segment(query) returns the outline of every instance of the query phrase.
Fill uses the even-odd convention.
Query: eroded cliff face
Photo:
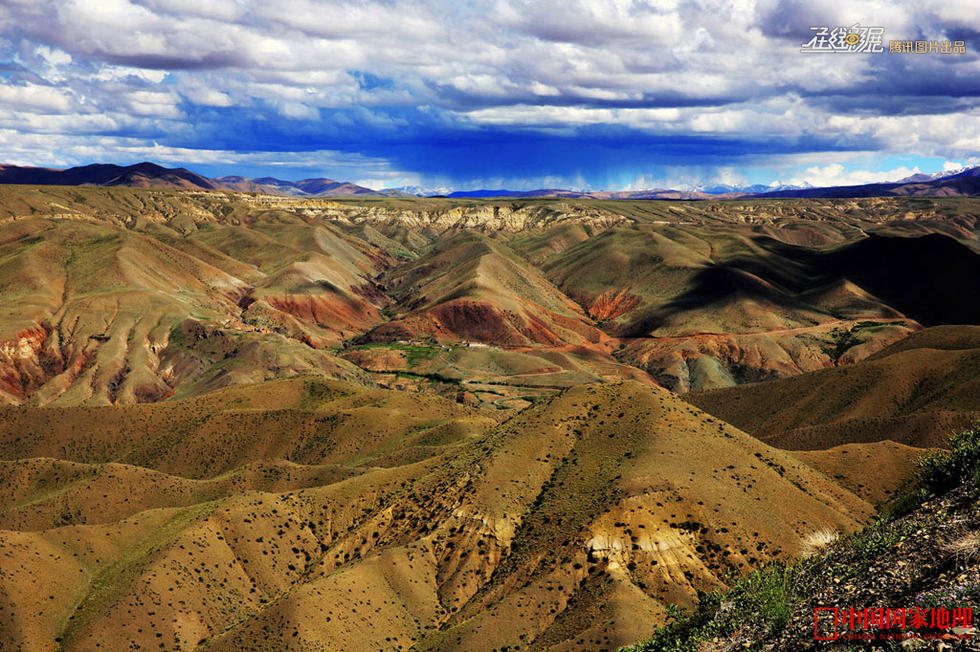
[[[44,324],[17,332],[13,338],[0,343],[0,394],[10,402],[20,402],[24,400],[52,377],[63,371],[65,366],[60,351],[45,347],[51,333],[50,325]]]
[[[330,205],[320,209],[309,209],[311,214],[346,223],[367,223],[387,229],[393,226],[410,228],[426,232],[442,233],[453,230],[469,229],[487,233],[502,231],[514,232],[551,227],[558,224],[581,224],[599,230],[633,222],[630,218],[595,206],[577,205],[560,202],[543,205],[536,204],[524,205],[516,202],[512,205],[498,205],[442,206],[427,208],[356,207],[344,205]]]

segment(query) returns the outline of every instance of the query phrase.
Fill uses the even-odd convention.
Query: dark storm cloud
[[[178,55],[124,54],[101,52],[94,52],[93,57],[108,63],[137,68],[153,70],[193,71],[200,70],[219,70],[225,68],[244,66],[249,63],[246,57],[234,52],[210,52],[198,57],[187,58]]]
[[[801,43],[805,42],[813,35],[809,27],[816,26],[837,25],[834,19],[836,12],[815,2],[803,0],[782,0],[770,9],[763,11],[760,17],[759,26],[763,34],[787,39]]]

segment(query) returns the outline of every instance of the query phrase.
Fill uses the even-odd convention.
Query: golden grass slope
[[[165,649],[280,650],[402,648],[478,650],[517,644],[556,649],[608,649],[649,634],[669,603],[690,604],[696,589],[718,586],[729,571],[741,572],[760,560],[796,554],[815,530],[853,530],[871,514],[869,504],[794,459],[687,405],[666,391],[633,382],[575,387],[502,423],[441,399],[304,379],[223,390],[194,399],[147,406],[91,408],[7,408],[8,413],[72,413],[77,434],[58,429],[58,420],[13,423],[1,436],[5,485],[0,522],[11,529],[0,531],[0,645],[5,649],[118,649],[134,645]],[[169,435],[146,442],[136,411],[178,410],[151,414],[155,424],[179,421]],[[341,424],[304,426],[310,415],[339,417]],[[127,497],[107,498],[123,481],[132,487]],[[106,463],[118,458],[157,469]],[[314,466],[283,465],[282,457]],[[125,423],[128,435],[117,434],[115,423]],[[268,479],[269,468],[287,474]]]
[[[591,324],[582,309],[505,246],[475,232],[466,232],[442,241],[429,253],[389,273],[386,280],[398,302],[393,320],[373,330],[367,337],[369,342],[430,336],[440,340],[469,341],[516,346],[533,344],[552,345],[595,343],[609,338]]]
[[[896,343],[868,359],[855,364],[767,382],[690,394],[688,398],[692,403],[772,444],[788,449],[814,450],[849,443],[873,442],[887,439],[915,447],[941,447],[951,432],[968,424],[980,414],[980,331],[977,327],[943,326],[924,330]]]
[[[916,473],[918,460],[933,450],[908,446],[887,440],[868,443],[844,444],[823,450],[793,451],[793,455],[809,466],[824,473],[872,504],[881,505],[894,498]]]
[[[615,648],[661,620],[666,603],[688,603],[695,589],[719,585],[727,569],[738,571],[758,559],[793,553],[818,520],[835,529],[845,529],[868,513],[865,503],[786,456],[687,406],[667,392],[628,382],[616,385],[578,387],[501,425],[489,439],[494,444],[469,507],[509,545],[508,554],[489,581],[440,630],[419,646],[443,649],[487,649],[524,642],[580,649]]]
[[[424,450],[483,431],[494,419],[477,410],[433,396],[415,395],[314,378],[296,378],[249,386],[233,386],[194,398],[143,405],[104,407],[35,408],[15,406],[0,407],[0,460],[46,457],[85,463],[119,462],[192,478],[204,478],[230,472],[246,464],[280,459],[302,464],[346,464],[383,463],[389,452],[407,456],[412,449]]]

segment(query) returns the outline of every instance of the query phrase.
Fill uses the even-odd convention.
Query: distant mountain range
[[[715,185],[695,188],[691,190],[657,189],[626,191],[579,191],[560,189],[539,189],[527,191],[514,191],[502,189],[463,191],[451,192],[445,196],[452,198],[509,197],[552,197],[612,199],[673,199],[690,200],[740,197],[779,190],[799,190],[813,186],[777,185],[771,186],[757,184],[749,186],[741,187],[726,185]]]
[[[0,165],[0,183],[9,184],[116,186],[221,190],[289,196],[336,197],[357,196],[394,197],[414,195],[396,190],[374,190],[354,184],[325,178],[311,178],[294,182],[277,179],[272,177],[250,178],[239,176],[228,176],[217,178],[208,178],[184,168],[166,168],[147,161],[129,166],[121,166],[110,164],[94,164],[66,169],[41,168]]]
[[[782,190],[756,195],[762,197],[828,198],[833,197],[844,198],[882,196],[975,196],[980,195],[980,166],[941,176],[918,174],[893,183],[877,183],[852,186],[842,186],[822,188],[812,188],[793,190]]]
[[[503,197],[525,198],[540,197],[575,198],[616,199],[679,199],[686,200],[709,199],[717,196],[701,191],[687,191],[667,189],[661,189],[634,191],[577,191],[561,189],[539,189],[527,191],[513,191],[501,189],[486,189],[488,190],[458,191],[447,194],[448,198],[470,198]]]
[[[733,193],[748,194],[756,194],[784,190],[796,190],[814,188],[811,184],[805,182],[799,185],[787,184],[781,184],[777,182],[772,184],[753,184],[748,186],[718,185],[698,187],[694,189],[712,195]]]
[[[663,199],[686,200],[729,199],[750,197],[791,198],[843,198],[885,196],[980,196],[980,166],[950,173],[926,174],[917,174],[893,183],[878,183],[850,186],[814,187],[807,184],[799,186],[767,186],[759,184],[745,187],[718,185],[689,190],[662,189],[631,191],[576,191],[557,189],[542,189],[526,191],[487,190],[460,191],[447,194],[451,198],[502,197],[546,197],[620,199]]]
[[[414,194],[395,189],[374,190],[348,182],[337,181],[325,178],[311,178],[293,182],[267,177],[253,179],[239,176],[226,176],[210,180],[222,189],[245,192],[255,192],[265,194],[297,196],[335,197],[352,196],[383,196],[387,197],[414,196]]]
[[[126,166],[95,164],[63,169],[0,165],[0,184],[77,185],[176,188],[218,190],[302,197],[408,197],[428,195],[461,198],[509,197],[516,198],[547,197],[635,200],[642,199],[695,200],[753,197],[772,198],[845,198],[883,196],[980,196],[980,166],[948,173],[926,174],[919,173],[895,182],[833,187],[751,185],[743,187],[716,185],[689,190],[661,189],[626,191],[578,191],[554,188],[517,191],[502,189],[486,189],[450,192],[446,194],[432,195],[417,187],[410,187],[375,190],[351,183],[322,178],[287,181],[271,177],[251,178],[239,176],[208,178],[184,168],[167,168],[148,162]]]

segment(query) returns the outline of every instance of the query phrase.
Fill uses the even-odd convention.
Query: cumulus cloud
[[[789,179],[788,183],[798,185],[807,183],[818,186],[844,186],[874,183],[894,182],[920,172],[918,168],[901,167],[889,170],[872,171],[866,170],[849,170],[839,163],[833,163],[822,167],[818,166],[807,168],[801,175]]]
[[[868,151],[965,161],[980,149],[980,67],[975,48],[980,21],[969,0],[899,2],[879,0],[845,3],[834,0],[481,0],[472,2],[385,0],[318,2],[311,0],[210,0],[7,0],[0,8],[0,125],[27,156],[38,134],[60,134],[89,148],[97,137],[126,138],[185,151],[233,152],[247,164],[252,153],[281,151],[284,160],[312,151],[346,152],[376,163],[377,171],[360,173],[361,180],[409,179],[450,184],[547,181],[559,185],[632,185],[643,179],[695,184],[707,173],[736,180],[742,168],[766,164],[759,157],[798,157],[791,178],[811,174],[810,182],[857,178],[852,171],[803,162],[813,153]],[[810,55],[799,52],[811,26],[856,24],[884,26],[887,39],[961,39],[972,45],[964,55]],[[323,172],[347,171],[328,157]],[[51,159],[51,152],[38,146],[34,157]]]

